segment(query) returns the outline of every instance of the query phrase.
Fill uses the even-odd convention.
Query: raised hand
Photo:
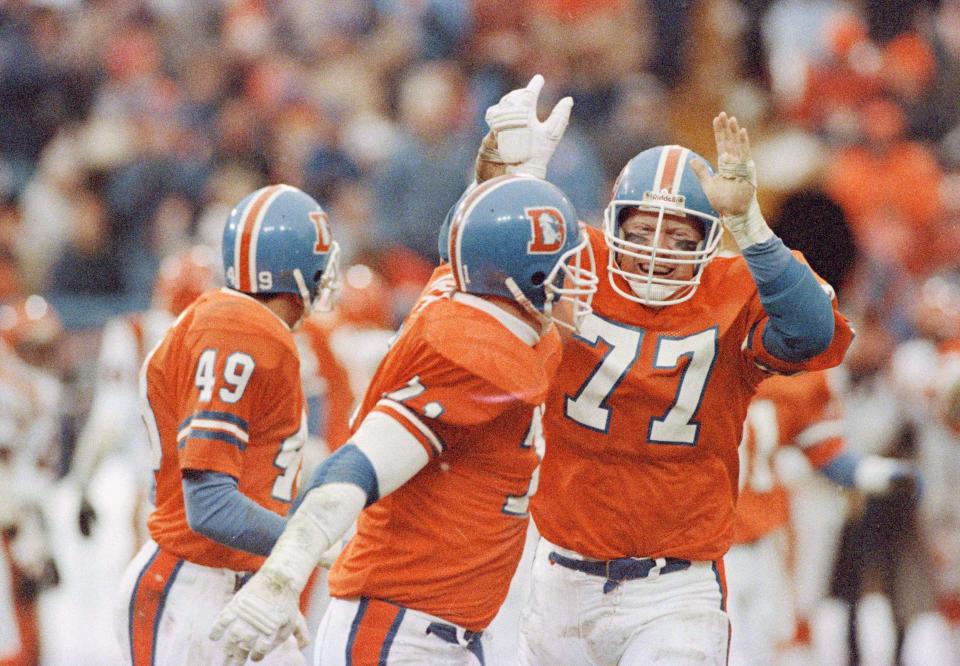
[[[731,233],[741,249],[772,238],[773,234],[760,212],[756,197],[757,183],[754,163],[751,156],[749,136],[746,129],[740,127],[735,117],[728,117],[725,112],[720,112],[714,119],[712,124],[716,141],[718,157],[717,174],[712,174],[705,163],[698,161],[692,162],[692,167],[705,193],[714,209],[719,213],[723,224]]]
[[[750,150],[750,140],[746,129],[740,127],[735,117],[728,117],[725,112],[721,112],[712,121],[718,156],[718,168],[716,174],[711,174],[703,163],[695,162],[692,166],[712,206],[722,216],[739,216],[747,213],[755,197],[756,189],[756,173]]]
[[[545,79],[537,73],[525,88],[514,90],[504,95],[498,103],[488,108],[485,117],[488,125],[496,136],[498,154],[510,173],[524,173],[540,178],[545,178],[547,165],[566,129],[573,104],[572,98],[566,96],[556,104],[545,122],[540,122],[537,113],[537,104]]]

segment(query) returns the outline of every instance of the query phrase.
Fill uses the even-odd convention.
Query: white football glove
[[[507,173],[527,174],[543,179],[546,175],[546,168],[567,127],[573,103],[572,97],[565,97],[556,104],[546,121],[540,122],[537,115],[538,98],[544,84],[543,76],[536,74],[526,87],[509,92],[496,104],[488,108],[485,115],[486,122],[497,138],[497,149],[500,157],[505,164]]]
[[[228,656],[227,664],[244,664],[248,657],[254,661],[260,661],[268,653],[284,642],[292,633],[296,638],[301,649],[307,645],[307,629],[305,621],[299,610],[299,592],[285,575],[262,567],[243,587],[220,613],[210,633],[210,639],[216,641],[226,635],[224,650]]]

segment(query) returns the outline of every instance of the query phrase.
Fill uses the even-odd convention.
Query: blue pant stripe
[[[345,656],[346,662],[346,666],[353,666],[352,657],[353,646],[360,625],[367,608],[368,599],[361,597],[355,617],[352,623],[350,632],[346,646],[346,651]]]
[[[713,560],[712,565],[712,569],[720,591],[721,595],[721,610],[726,611],[726,594],[721,579],[717,562]]]

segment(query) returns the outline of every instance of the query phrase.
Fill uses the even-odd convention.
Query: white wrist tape
[[[357,486],[346,483],[329,483],[309,491],[296,513],[291,518],[262,568],[272,578],[285,578],[295,590],[302,590],[321,557],[351,526],[366,504],[366,494]]]
[[[546,166],[532,161],[526,162],[514,165],[508,164],[505,171],[509,174],[520,174],[533,176],[539,179],[544,180],[546,177]]]
[[[721,219],[725,227],[730,231],[741,250],[755,244],[769,240],[775,235],[761,214],[756,198],[754,197],[747,212],[741,215],[733,216],[725,216]]]
[[[753,186],[754,196],[746,213],[734,216],[723,216],[722,221],[725,227],[730,231],[741,250],[753,245],[770,239],[774,235],[761,214],[755,194],[757,187],[756,168],[752,159],[744,162],[734,161],[721,157],[718,163],[717,174],[724,178],[749,182]]]
[[[858,463],[854,473],[854,483],[856,488],[862,492],[869,494],[884,494],[889,492],[892,478],[901,468],[901,463],[894,459],[872,455],[864,458]]]

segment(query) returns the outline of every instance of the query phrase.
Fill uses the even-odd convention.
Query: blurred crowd
[[[585,221],[598,225],[613,181],[629,157],[652,145],[681,142],[715,162],[710,117],[723,108],[750,130],[760,182],[760,203],[772,227],[835,287],[859,334],[847,366],[848,394],[893,395],[894,410],[908,411],[898,391],[919,387],[914,361],[890,365],[902,345],[922,341],[936,347],[960,333],[960,150],[960,0],[186,0],[8,0],[0,5],[0,336],[62,383],[58,459],[50,464],[53,475],[64,474],[90,407],[102,329],[112,318],[157,307],[154,286],[164,261],[200,244],[219,254],[219,237],[230,208],[248,192],[267,183],[286,181],[321,201],[344,252],[343,265],[365,265],[362,282],[386,290],[377,315],[383,329],[397,326],[436,262],[438,226],[470,180],[486,108],[537,73],[545,75],[544,110],[566,94],[575,101],[570,126],[547,173],[568,195]],[[892,452],[903,439],[902,427],[850,439],[851,448]],[[935,564],[960,567],[960,553],[939,554]],[[960,508],[939,518],[960,532]],[[876,400],[862,411],[892,409]],[[959,583],[953,611],[960,615]]]

